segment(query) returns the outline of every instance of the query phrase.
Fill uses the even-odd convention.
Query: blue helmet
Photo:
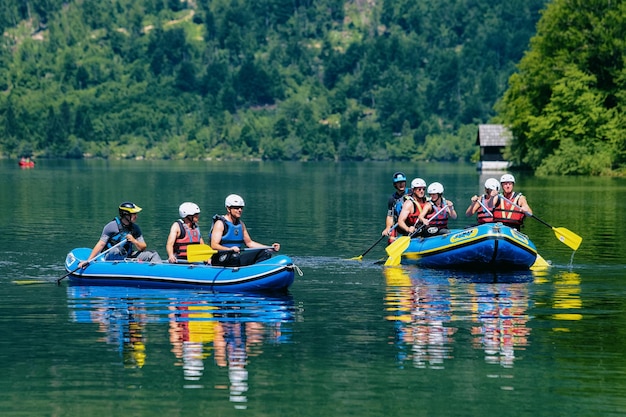
[[[406,182],[406,177],[404,173],[400,172],[396,172],[393,176],[393,183],[395,184],[402,181]]]

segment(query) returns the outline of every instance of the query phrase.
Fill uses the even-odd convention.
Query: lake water
[[[461,216],[454,225],[462,227],[472,222],[461,215],[485,179],[472,166],[444,164],[91,161],[39,161],[35,169],[19,169],[15,161],[0,161],[0,231],[0,286],[3,296],[0,318],[0,363],[2,370],[0,405],[3,416],[241,416],[626,416],[626,239],[626,180],[611,178],[540,178],[518,173],[516,189],[525,193],[536,215],[554,227],[564,227],[584,237],[577,253],[558,241],[551,228],[529,218],[523,231],[532,238],[542,256],[554,265],[544,273],[486,274],[439,272],[406,267],[386,269],[376,262],[384,257],[384,244],[380,244],[360,261],[349,260],[367,250],[381,235],[393,171],[402,170],[409,176],[442,183]],[[144,208],[138,219],[149,247],[165,257],[165,239],[182,201],[194,201],[202,208],[201,226],[207,234],[212,214],[224,212],[223,201],[228,193],[240,193],[247,202],[243,216],[254,239],[267,244],[277,241],[303,272],[285,296],[238,296],[192,291],[60,286],[54,282],[63,275],[64,256],[74,247],[93,247],[104,224],[115,216],[119,202],[130,200]]]

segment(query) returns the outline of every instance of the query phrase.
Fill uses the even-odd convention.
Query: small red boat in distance
[[[21,168],[34,168],[35,164],[35,163],[33,160],[28,157],[22,157],[19,161],[18,163]]]

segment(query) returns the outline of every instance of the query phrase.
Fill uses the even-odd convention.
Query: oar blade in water
[[[407,249],[410,243],[410,237],[406,236],[402,236],[397,239],[385,249],[389,257],[388,258],[384,265],[387,266],[395,266],[400,265],[401,261],[401,256],[403,252]]]

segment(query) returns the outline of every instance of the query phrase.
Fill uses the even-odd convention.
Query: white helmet
[[[234,194],[231,194],[226,197],[225,201],[225,205],[227,208],[230,207],[244,207],[245,203],[242,197],[238,195]]]
[[[183,202],[179,207],[179,214],[181,218],[184,218],[190,215],[200,214],[200,209],[198,205],[194,203],[190,202]]]
[[[434,182],[429,185],[427,190],[428,194],[443,194],[444,190],[444,188],[442,184],[438,182]]]
[[[416,178],[412,180],[411,184],[411,188],[422,187],[426,188],[426,184],[424,180],[420,178]]]
[[[505,174],[501,176],[500,183],[508,182],[515,183],[515,179],[513,175],[509,174]]]
[[[484,185],[485,187],[485,189],[499,191],[500,189],[500,184],[497,179],[493,178],[488,178],[490,179],[487,179]]]

